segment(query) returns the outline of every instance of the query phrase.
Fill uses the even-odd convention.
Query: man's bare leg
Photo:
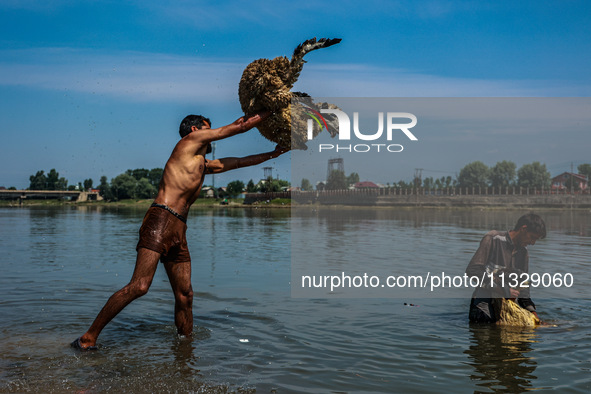
[[[79,340],[81,347],[84,348],[96,346],[96,342],[99,335],[105,326],[132,301],[146,294],[152,282],[160,258],[160,254],[151,250],[144,248],[138,250],[135,268],[130,282],[124,287],[112,295],[99,313],[89,329]]]
[[[175,298],[175,324],[180,335],[191,336],[193,329],[193,315],[192,310],[193,292],[191,284],[191,262],[167,262],[164,264]]]

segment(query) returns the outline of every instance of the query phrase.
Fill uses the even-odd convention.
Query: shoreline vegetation
[[[277,198],[272,200],[258,201],[251,204],[244,204],[244,199],[228,199],[226,204],[224,199],[203,198],[196,200],[191,209],[256,209],[260,208],[277,209],[293,208],[298,209],[338,209],[353,210],[357,209],[402,210],[426,209],[431,210],[488,210],[527,209],[539,211],[559,211],[563,210],[574,211],[591,211],[589,206],[577,207],[561,206],[555,207],[537,203],[502,206],[482,204],[450,206],[438,205],[417,205],[413,206],[405,205],[394,206],[372,205],[328,204],[315,203],[311,204],[299,204],[287,198]],[[125,209],[147,209],[153,201],[152,199],[129,199],[118,201],[88,201],[80,202],[56,199],[26,199],[20,204],[15,200],[0,200],[0,208],[36,207],[36,208],[65,206],[76,207],[99,207]]]
[[[85,201],[79,202],[60,199],[34,199],[24,199],[20,204],[18,200],[0,200],[0,207],[44,207],[67,206],[91,206],[95,207],[132,208],[148,208],[154,200],[152,199],[128,199],[117,201]],[[192,206],[191,209],[208,208],[258,208],[262,207],[277,208],[289,208],[292,200],[280,198],[268,201],[262,201],[251,204],[244,204],[244,199],[228,199],[226,204],[223,203],[225,199],[202,198],[198,198]]]

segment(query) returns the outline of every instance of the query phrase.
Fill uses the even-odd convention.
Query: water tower
[[[342,158],[335,158],[333,159],[329,159],[328,162],[328,167],[326,179],[328,180],[330,175],[333,170],[336,170],[342,172],[343,174],[345,173],[344,168],[344,159]]]

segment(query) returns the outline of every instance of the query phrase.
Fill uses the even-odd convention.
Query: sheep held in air
[[[338,108],[332,104],[322,103],[314,103],[308,94],[290,91],[298,78],[305,62],[304,57],[307,53],[317,49],[328,47],[339,43],[342,39],[318,39],[314,38],[301,43],[294,51],[291,60],[284,56],[268,59],[258,59],[249,64],[244,70],[239,86],[239,100],[245,115],[260,111],[271,111],[272,115],[259,124],[258,129],[263,136],[283,147],[297,149],[307,149],[306,144],[307,139],[306,114],[328,108]],[[324,118],[329,132],[334,137],[338,130],[336,117],[328,114]],[[317,125],[313,125],[315,137],[321,130]],[[297,122],[297,126],[292,134],[292,119]],[[297,104],[290,108],[293,99],[297,99]]]

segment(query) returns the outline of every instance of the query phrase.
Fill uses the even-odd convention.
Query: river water
[[[0,392],[306,392],[310,393],[337,392],[520,392],[534,390],[584,393],[591,390],[591,354],[590,297],[535,299],[541,317],[552,325],[536,329],[505,328],[470,325],[467,320],[468,298],[332,298],[328,295],[314,298],[292,298],[290,245],[293,225],[318,226],[322,213],[295,215],[288,209],[193,209],[188,220],[188,239],[193,261],[195,336],[190,340],[177,337],[173,319],[173,297],[163,267],[159,267],[149,293],[126,308],[101,334],[98,352],[76,352],[68,344],[86,330],[108,297],[129,281],[135,259],[135,245],[144,210],[68,206],[45,208],[0,208]],[[490,229],[507,229],[523,212],[463,210],[403,210],[364,214],[377,217],[369,222],[373,231],[393,234],[427,232],[443,227],[454,235],[438,241],[436,237],[425,237],[423,248],[433,248],[465,265],[478,246],[479,239]],[[540,213],[548,225],[548,237],[530,248],[531,267],[538,261],[574,261],[581,272],[591,264],[591,216],[589,212],[550,211]],[[307,245],[312,257],[319,244],[340,244],[344,227],[325,226]],[[397,259],[407,259],[420,269],[421,261],[408,247],[397,250]]]

